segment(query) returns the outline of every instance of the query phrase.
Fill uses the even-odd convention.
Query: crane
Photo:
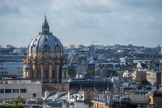
[[[99,41],[97,40],[91,40],[91,43],[94,44],[95,43]]]

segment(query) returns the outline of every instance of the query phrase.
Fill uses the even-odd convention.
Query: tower
[[[24,61],[24,64],[23,77],[27,79],[35,80],[39,80],[42,82],[62,82],[67,81],[68,77],[67,65],[67,61],[64,57],[63,48],[63,46],[59,39],[55,36],[49,30],[49,26],[46,17],[46,15],[42,26],[42,32],[39,33],[30,43],[28,47],[28,53],[27,57]]]

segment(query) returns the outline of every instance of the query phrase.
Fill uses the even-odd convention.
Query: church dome
[[[63,46],[60,41],[56,36],[55,36],[51,34],[53,33],[49,32],[49,28],[48,23],[46,18],[46,16],[42,26],[42,32],[40,32],[38,36],[37,36],[33,39],[32,40],[28,47],[28,49],[29,53],[38,52],[63,52]]]

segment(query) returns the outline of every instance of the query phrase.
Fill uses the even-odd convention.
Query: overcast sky
[[[47,19],[50,26],[50,30],[55,36],[59,38],[63,45],[74,44],[84,44],[88,45],[91,44],[91,40],[98,40],[95,44],[112,45],[116,44],[129,45],[127,44],[140,45],[154,47],[160,44],[162,47],[162,0],[0,0],[0,45],[10,44],[19,47],[26,46],[30,43],[31,39],[35,37],[41,30],[42,23],[45,15],[45,10],[47,15]]]

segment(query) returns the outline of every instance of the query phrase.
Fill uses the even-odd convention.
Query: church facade
[[[49,30],[49,26],[46,18],[46,16],[42,26],[42,32],[39,33],[30,43],[28,47],[28,55],[26,59],[24,61],[24,65],[23,76],[24,78],[34,80],[38,80],[42,82],[66,82],[68,79],[67,61],[64,57],[63,48],[63,46],[59,39],[55,36]]]

